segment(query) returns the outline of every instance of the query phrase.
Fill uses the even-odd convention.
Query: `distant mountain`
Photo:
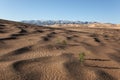
[[[84,24],[97,23],[95,22],[89,22],[85,21],[87,22],[80,21],[76,21],[62,20],[24,20],[21,22],[26,23],[27,23],[39,25],[48,25],[61,24]]]

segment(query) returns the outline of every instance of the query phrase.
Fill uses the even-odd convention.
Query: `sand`
[[[103,28],[77,27],[46,27],[27,24],[3,20],[0,20],[0,80],[120,80],[120,29]],[[79,54],[81,53],[84,52],[85,56],[84,63],[81,64],[79,58]]]

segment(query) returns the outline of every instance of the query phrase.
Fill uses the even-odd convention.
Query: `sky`
[[[77,21],[75,20],[84,21],[93,21],[107,23],[120,23],[120,0],[0,0],[0,19],[4,19],[17,21],[26,20],[70,20]]]

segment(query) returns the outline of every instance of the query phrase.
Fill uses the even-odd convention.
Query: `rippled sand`
[[[63,28],[57,27],[58,28],[50,27],[45,27],[26,24],[19,23],[8,21],[0,20],[0,80],[120,80],[120,29],[109,29],[99,28],[77,27],[78,28],[70,27],[61,27]],[[80,52],[84,52],[86,56],[85,57],[85,62],[82,64],[80,64],[79,59],[79,53],[82,53]]]

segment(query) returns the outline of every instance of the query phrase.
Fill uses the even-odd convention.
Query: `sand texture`
[[[4,20],[0,20],[0,80],[120,80],[120,29],[103,28],[77,27],[61,27],[45,27],[27,24],[20,23],[9,21]],[[82,51],[86,54],[85,55],[84,63],[81,64],[79,59],[79,55]]]

